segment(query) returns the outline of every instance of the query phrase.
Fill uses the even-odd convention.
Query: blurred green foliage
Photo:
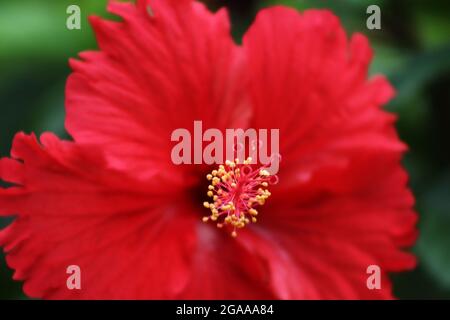
[[[209,0],[208,5],[214,9],[225,5],[230,8],[233,25],[233,32],[238,42],[260,8],[273,5],[286,5],[303,10],[309,8],[329,8],[340,17],[349,34],[355,32],[362,32],[370,38],[376,53],[370,72],[386,74],[397,89],[397,96],[387,108],[399,115],[398,128],[402,139],[408,143],[410,150],[405,159],[405,164],[411,176],[411,184],[417,199],[417,206],[420,216],[420,237],[414,250],[419,259],[419,266],[415,271],[394,276],[396,295],[401,298],[450,298],[450,200],[450,18],[450,1],[396,0],[240,0],[217,1]],[[94,37],[87,21],[87,16],[93,14],[112,17],[105,12],[106,0],[42,0],[38,2],[30,0],[12,1],[0,0],[0,152],[3,156],[8,154],[14,134],[18,131],[34,132],[53,131],[62,136],[66,136],[64,129],[64,85],[69,72],[67,60],[81,51],[96,48]],[[19,283],[11,281],[12,273],[6,266],[4,259],[0,256],[0,298],[24,298]],[[80,5],[82,12],[82,30],[66,30],[66,8],[72,4]],[[382,15],[382,30],[368,30],[366,26],[366,7],[372,4],[380,5]],[[0,227],[5,225],[7,221],[1,221]]]

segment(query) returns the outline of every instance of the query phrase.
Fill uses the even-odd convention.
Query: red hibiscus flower
[[[0,189],[0,216],[15,215],[13,222],[0,232],[0,244],[7,254],[8,265],[15,270],[14,279],[24,281],[24,291],[28,296],[45,298],[208,299],[315,299],[392,298],[389,273],[414,268],[415,258],[402,250],[414,243],[416,216],[412,208],[414,199],[407,187],[407,175],[399,163],[406,146],[399,141],[393,125],[395,117],[380,108],[393,96],[393,89],[382,76],[368,79],[367,71],[372,55],[367,39],[359,33],[348,39],[337,18],[328,11],[311,10],[300,13],[292,9],[277,7],[261,11],[239,47],[231,39],[227,14],[224,9],[212,15],[202,4],[187,0],[139,0],[136,5],[111,2],[108,9],[122,18],[122,22],[112,22],[93,17],[91,21],[101,51],[85,52],[70,62],[73,72],[68,80],[66,94],[66,127],[74,141],[62,141],[48,132],[39,139],[20,133],[14,139],[11,157],[0,160],[0,178],[11,186]],[[258,221],[240,229],[237,237],[231,237],[228,229],[202,222],[207,186],[206,173],[218,166],[192,165],[174,165],[170,159],[171,149],[170,133],[177,128],[191,128],[194,120],[201,120],[205,128],[280,128],[280,152],[282,156],[278,184],[270,187],[271,196],[258,210]],[[76,264],[81,270],[81,290],[68,290],[66,268]],[[377,264],[381,271],[381,289],[368,290],[366,268]],[[259,177],[247,178],[252,184]]]

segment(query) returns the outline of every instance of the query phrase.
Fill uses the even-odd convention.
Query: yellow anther
[[[270,176],[270,173],[266,170],[264,169],[260,171],[260,175],[266,177]]]

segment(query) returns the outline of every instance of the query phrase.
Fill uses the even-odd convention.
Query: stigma
[[[220,165],[218,169],[211,172],[206,178],[211,182],[208,187],[207,196],[213,199],[203,203],[204,207],[211,210],[211,215],[203,217],[204,222],[212,221],[216,223],[217,227],[221,228],[225,226],[230,226],[232,230],[231,235],[237,237],[237,230],[242,228],[251,223],[256,223],[258,214],[257,206],[263,206],[271,194],[267,186],[277,183],[278,179],[277,175],[271,175],[267,169],[269,165],[265,165],[255,168],[250,165],[253,159],[249,157],[241,164],[238,158],[234,161],[227,160],[224,165]]]

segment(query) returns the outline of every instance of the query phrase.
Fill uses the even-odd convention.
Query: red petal
[[[162,168],[180,170],[171,166],[170,153],[171,144],[170,137],[173,130],[179,128],[192,129],[194,120],[202,120],[204,129],[211,127],[222,129],[239,126],[246,122],[246,116],[244,93],[241,50],[234,44],[230,35],[228,17],[224,9],[212,15],[202,4],[189,1],[140,0],[137,5],[113,2],[109,6],[110,11],[122,17],[123,22],[112,22],[93,17],[91,21],[102,52],[88,52],[81,54],[82,61],[70,61],[74,72],[69,78],[66,91],[67,120],[65,125],[76,142],[95,144],[107,151],[108,160],[117,168],[125,168],[144,178]]]
[[[271,266],[274,290],[282,298],[391,298],[391,288],[388,272],[409,269],[415,265],[415,257],[402,251],[403,247],[412,245],[416,235],[415,225],[417,217],[412,208],[414,200],[406,185],[406,176],[400,165],[400,158],[406,147],[398,138],[393,125],[395,118],[380,108],[393,97],[394,91],[385,78],[379,76],[367,80],[372,51],[366,38],[358,33],[348,40],[336,16],[328,11],[309,10],[301,14],[291,9],[276,7],[261,12],[245,37],[244,46],[249,61],[248,70],[254,114],[252,126],[259,128],[280,128],[280,152],[282,156],[278,185],[271,187],[272,196],[262,211],[258,224],[264,230],[248,245],[259,247],[254,250]],[[379,264],[383,273],[383,291],[370,291],[366,286],[366,268],[371,264]]]
[[[415,257],[402,249],[412,245],[417,237],[416,223],[417,215],[413,210],[414,198],[406,186],[407,181],[405,172],[400,168],[398,158],[387,159],[380,155],[366,155],[354,158],[348,166],[334,167],[329,170],[320,169],[307,181],[295,185],[293,181],[290,189],[280,181],[279,189],[273,191],[273,196],[262,211],[259,225],[276,240],[277,245],[282,247],[288,258],[296,264],[302,277],[298,277],[297,284],[301,285],[303,276],[309,280],[310,294],[295,295],[299,298],[324,298],[339,299],[364,298],[371,299],[392,297],[391,288],[388,273],[412,269],[415,265]],[[382,272],[382,290],[368,290],[365,284],[367,278],[366,269],[371,264],[380,265]],[[335,284],[331,286],[326,282]]]
[[[309,10],[301,14],[294,10],[281,7],[276,7],[259,12],[255,22],[244,38],[244,45],[249,61],[248,73],[251,80],[251,99],[254,109],[253,126],[260,128],[280,128],[280,152],[283,158],[280,175],[300,170],[299,161],[306,158],[335,158],[336,153],[351,149],[356,150],[372,149],[381,152],[403,151],[406,147],[399,142],[393,130],[393,117],[380,109],[381,105],[387,102],[393,95],[393,89],[383,77],[376,77],[372,80],[367,81],[367,71],[372,55],[372,51],[366,38],[358,33],[349,41],[336,16],[328,11]]]
[[[0,215],[13,214],[17,216],[12,224],[0,232],[0,245],[6,249],[8,266],[16,270],[14,278],[25,281],[24,290],[30,297],[53,298],[163,298],[172,297],[182,291],[186,285],[190,274],[190,254],[195,246],[195,224],[197,220],[195,215],[185,215],[184,201],[174,200],[173,187],[156,180],[145,183],[133,180],[122,173],[109,169],[96,148],[81,147],[69,142],[62,142],[52,135],[43,135],[41,147],[34,137],[20,134],[15,138],[12,154],[22,162],[11,160],[2,160],[2,169],[6,167],[14,171],[2,170],[0,177],[23,185],[0,190]],[[66,268],[71,265],[79,265],[82,271],[82,290],[69,291],[66,285]]]

